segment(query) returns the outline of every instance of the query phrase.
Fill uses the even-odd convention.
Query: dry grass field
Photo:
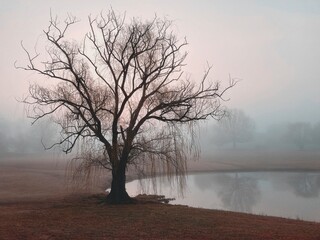
[[[243,239],[320,239],[320,224],[293,220],[236,213],[213,210],[199,209],[187,207],[140,201],[136,204],[124,205],[105,205],[102,200],[104,196],[77,197],[45,201],[4,204],[0,204],[0,239],[121,239],[232,239],[236,240]]]
[[[222,211],[191,208],[184,206],[175,206],[142,200],[138,200],[136,204],[121,206],[112,206],[104,204],[104,189],[110,178],[109,174],[103,177],[102,181],[88,189],[76,188],[70,184],[70,175],[65,173],[66,165],[65,161],[61,160],[30,159],[21,157],[21,159],[6,159],[0,160],[0,240],[5,239],[320,239],[320,223],[315,223],[271,217],[260,216]],[[189,170],[194,172],[203,171],[248,170],[291,170],[298,169],[320,171],[320,152],[305,152],[299,151],[287,153],[283,152],[260,152],[232,151],[234,152],[218,152],[214,158],[190,163]]]

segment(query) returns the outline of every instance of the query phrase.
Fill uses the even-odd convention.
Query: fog
[[[257,150],[262,149],[277,149],[311,151],[319,151],[320,93],[320,70],[318,63],[320,56],[320,1],[300,1],[296,0],[272,1],[185,1],[141,1],[137,4],[131,0],[109,1],[98,0],[93,4],[87,1],[39,1],[5,0],[0,7],[1,53],[0,60],[1,79],[0,96],[0,139],[1,155],[17,153],[43,153],[42,139],[53,141],[54,136],[58,135],[56,130],[52,131],[40,124],[31,127],[31,121],[26,116],[25,106],[17,101],[27,95],[29,84],[40,77],[36,74],[15,69],[14,61],[21,65],[26,64],[26,56],[20,45],[21,40],[30,50],[36,45],[41,46],[43,38],[42,30],[48,26],[50,11],[63,19],[70,12],[82,20],[81,26],[85,26],[89,14],[95,15],[111,6],[115,11],[126,12],[127,18],[135,16],[145,19],[150,19],[155,15],[174,20],[176,31],[181,38],[186,37],[189,44],[186,49],[189,53],[185,70],[195,80],[200,79],[207,64],[214,66],[209,79],[216,81],[221,81],[223,85],[228,83],[229,75],[239,81],[237,85],[227,93],[230,100],[223,103],[228,109],[241,109],[254,123],[254,128],[249,139],[237,142],[237,149]],[[213,159],[216,151],[234,149],[231,143],[216,144],[217,123],[211,119],[201,124],[200,131],[200,145],[204,157]],[[305,126],[303,135],[294,132],[301,124]]]
[[[62,121],[55,124],[48,118],[41,118],[44,112],[34,112],[21,102],[28,96],[29,85],[36,83],[52,84],[34,71],[23,71],[15,66],[25,67],[30,63],[24,48],[33,55],[39,53],[39,61],[45,61],[43,55],[46,48],[44,30],[48,28],[50,15],[57,16],[62,21],[70,14],[81,20],[72,33],[73,40],[81,42],[88,31],[88,15],[94,16],[112,9],[117,13],[124,14],[129,22],[133,17],[149,20],[157,17],[172,20],[174,33],[181,39],[186,38],[188,43],[185,49],[188,53],[183,76],[200,83],[208,67],[212,66],[208,81],[221,83],[221,88],[228,87],[232,79],[238,83],[227,91],[221,103],[226,115],[221,120],[208,119],[199,123],[196,141],[188,135],[186,142],[191,139],[193,144],[187,146],[188,150],[195,150],[196,154],[185,153],[191,157],[187,163],[189,172],[184,179],[185,167],[182,155],[167,139],[171,134],[156,135],[167,141],[163,146],[149,153],[164,155],[166,160],[172,160],[172,169],[161,163],[161,169],[154,175],[161,174],[161,170],[178,175],[166,185],[166,176],[151,179],[152,187],[169,188],[164,194],[171,199],[175,191],[184,194],[185,199],[178,199],[177,203],[197,207],[210,208],[303,219],[320,222],[318,207],[320,203],[320,46],[320,0],[266,0],[209,0],[195,1],[143,0],[139,1],[127,0],[77,0],[52,0],[42,1],[2,0],[0,7],[0,74],[0,203],[54,199],[72,194],[104,193],[111,184],[114,175],[108,170],[109,164],[104,165],[105,169],[95,167],[96,162],[102,163],[95,157],[103,151],[97,151],[93,142],[75,145],[71,154],[62,154],[62,148],[55,145],[63,134],[58,124],[64,125]],[[134,168],[135,161],[126,171],[126,178],[116,177],[122,183],[126,180],[126,188],[132,198],[137,192],[137,187],[130,188],[131,180],[148,176],[144,171],[149,168],[153,171],[154,165],[143,164],[141,169]],[[141,137],[142,152],[144,141],[146,151],[157,144]],[[35,123],[27,116],[38,113],[41,119]],[[63,140],[66,148],[74,146],[68,137]],[[71,121],[80,119],[76,112]],[[198,148],[200,161],[194,161],[198,155]],[[82,128],[75,124],[72,129]],[[135,160],[135,152],[130,152]],[[81,159],[80,152],[85,153]],[[140,152],[138,143],[136,150]],[[152,161],[159,158],[147,159]]]
[[[320,221],[318,206],[320,202],[319,194],[320,186],[320,177],[319,172],[222,172],[217,173],[211,173],[191,174],[187,180],[188,188],[184,197],[179,196],[171,191],[169,183],[165,184],[162,188],[158,190],[160,194],[176,198],[172,203],[212,209],[219,209],[257,214],[277,216],[291,218],[295,218],[312,221]],[[134,193],[141,192],[141,183],[136,180],[128,184],[128,190]],[[147,180],[143,180],[142,185],[148,183]]]
[[[319,152],[320,148],[320,122],[312,124],[309,122],[296,122],[290,121],[284,122],[276,122],[269,125],[263,130],[256,128],[256,122],[251,118],[245,119],[242,121],[248,121],[249,126],[241,122],[238,125],[230,122],[227,129],[223,124],[227,119],[223,119],[219,122],[214,122],[204,125],[200,128],[200,145],[205,156],[215,155],[213,154],[217,151],[226,151],[230,150],[235,151],[239,150],[254,151],[268,150],[279,151],[312,151]],[[230,124],[234,127],[230,130]],[[228,111],[235,111],[232,109]]]
[[[42,122],[33,126],[31,126],[24,120],[19,119],[11,121],[9,121],[6,119],[0,118],[0,147],[1,151],[0,154],[0,158],[19,156],[34,155],[45,155],[47,149],[50,156],[53,151],[58,151],[58,148],[50,148],[59,139],[59,135],[55,126],[51,122],[45,121]]]

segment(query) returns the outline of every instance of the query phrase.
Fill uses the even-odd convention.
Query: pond
[[[178,204],[211,209],[217,209],[234,211],[298,219],[320,222],[320,172],[230,172],[228,173],[217,173],[195,174],[189,175],[187,179],[187,186],[183,197],[170,187],[169,183],[165,182],[161,185],[161,189],[157,189],[156,193],[164,195],[168,198],[176,198],[169,203],[174,204]],[[141,182],[137,180],[126,184],[127,192],[132,196],[142,193],[155,193],[140,186],[150,186],[150,180],[146,179]]]

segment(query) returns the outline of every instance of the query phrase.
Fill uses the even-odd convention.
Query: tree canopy
[[[97,17],[88,17],[89,30],[82,41],[75,41],[68,35],[72,28],[76,29],[78,21],[75,17],[70,16],[61,22],[56,18],[51,17],[48,28],[44,32],[46,39],[46,46],[41,56],[37,53],[33,54],[22,45],[28,58],[28,65],[19,68],[37,73],[50,80],[48,85],[38,82],[30,85],[28,97],[23,100],[31,107],[31,117],[36,121],[49,116],[61,127],[61,139],[55,144],[62,145],[65,152],[70,153],[78,143],[82,143],[81,160],[87,162],[83,166],[98,166],[112,171],[112,179],[111,191],[107,198],[110,203],[121,203],[131,201],[125,190],[125,173],[128,165],[133,165],[140,171],[154,175],[159,172],[172,176],[185,176],[188,151],[195,150],[194,144],[187,144],[194,134],[190,130],[195,123],[209,117],[220,118],[225,113],[221,105],[222,96],[227,90],[235,85],[235,81],[230,81],[229,85],[223,88],[218,82],[208,81],[210,66],[200,80],[194,81],[183,72],[187,53],[184,49],[188,43],[185,39],[179,40],[172,30],[172,22],[158,17],[148,21],[133,19],[127,22],[124,15],[118,15],[112,10],[106,14],[102,13]]]
[[[240,109],[231,109],[227,111],[226,116],[219,121],[216,125],[214,129],[213,142],[218,145],[222,145],[228,143],[232,143],[234,149],[235,147],[236,149],[237,143],[241,143],[246,142],[252,139],[255,128],[255,122]]]

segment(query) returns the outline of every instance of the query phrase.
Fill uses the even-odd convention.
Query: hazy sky
[[[2,0],[0,6],[0,47],[1,51],[0,58],[1,85],[0,90],[0,116],[11,119],[22,117],[23,107],[14,98],[20,98],[28,92],[28,83],[39,76],[13,68],[15,60],[23,64],[26,58],[20,46],[21,39],[31,50],[42,34],[42,30],[48,26],[50,10],[62,18],[68,13],[75,15],[85,23],[89,14],[95,15],[104,10],[108,10],[111,6],[115,11],[122,12],[126,11],[128,18],[135,16],[145,19],[151,18],[156,14],[160,17],[164,16],[175,21],[178,35],[182,38],[186,36],[189,43],[187,49],[189,53],[186,71],[192,73],[195,78],[199,77],[205,68],[207,62],[213,66],[211,79],[216,80],[227,81],[229,75],[243,80],[229,93],[231,100],[226,104],[230,107],[236,107],[242,109],[257,122],[258,128],[263,128],[269,124],[280,121],[306,121],[315,122],[320,121],[320,0],[256,0],[223,0],[219,1],[211,0],[194,1],[144,0],[140,1],[126,0],[109,1],[105,0],[86,1],[82,0]]]

